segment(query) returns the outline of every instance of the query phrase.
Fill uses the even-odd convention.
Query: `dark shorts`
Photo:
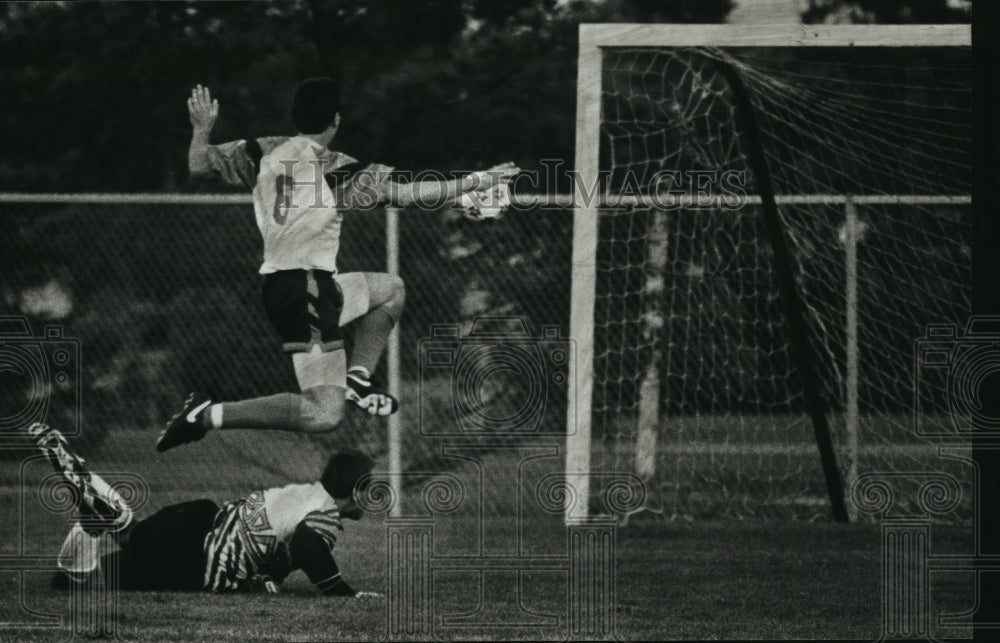
[[[343,305],[343,295],[331,272],[318,270],[287,270],[265,275],[262,296],[264,306],[271,323],[283,341],[283,347],[286,352],[307,352],[317,345],[324,351],[343,349],[343,338],[340,326],[340,318]]]
[[[151,590],[196,591],[203,588],[205,572],[204,541],[212,526],[219,508],[213,501],[205,499],[192,501],[168,506],[131,527],[119,550],[102,557],[102,566],[106,580],[112,574],[117,573],[121,590]]]

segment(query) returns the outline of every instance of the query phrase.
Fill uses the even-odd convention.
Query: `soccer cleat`
[[[352,402],[358,407],[372,415],[387,416],[397,411],[399,407],[398,400],[383,390],[379,382],[373,377],[366,377],[363,373],[356,371],[348,371],[346,378],[347,387],[346,399]]]
[[[212,403],[210,398],[202,393],[191,393],[186,400],[184,406],[180,412],[171,419],[166,428],[160,435],[156,447],[157,452],[162,452],[185,443],[201,440],[207,432],[207,426],[204,415]]]
[[[53,466],[57,472],[61,472],[69,477],[75,475],[77,470],[83,469],[83,459],[68,451],[68,442],[60,432],[41,422],[35,422],[28,427],[28,432],[39,448]]]
[[[133,514],[131,509],[117,491],[99,476],[91,473],[86,467],[83,459],[69,450],[66,438],[59,431],[37,421],[28,428],[29,434],[54,468],[74,490],[75,501],[79,512],[79,522],[89,534],[98,534],[103,531],[118,531],[127,527],[132,520]]]

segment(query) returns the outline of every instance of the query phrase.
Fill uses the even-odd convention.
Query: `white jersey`
[[[317,269],[337,273],[336,261],[339,249],[342,214],[338,209],[334,193],[323,176],[337,167],[330,167],[329,159],[319,157],[325,148],[307,137],[292,137],[261,158],[260,167],[254,192],[254,206],[257,224],[264,241],[264,261],[259,273],[266,274],[282,270],[301,269]]]
[[[250,141],[240,140],[208,147],[206,154],[210,168],[226,184],[248,188],[253,191],[256,220],[264,241],[264,262],[260,269],[262,274],[291,269],[318,269],[335,272],[340,235],[340,225],[343,210],[369,208],[390,198],[392,167],[375,163],[363,165],[349,155],[330,150],[304,136],[289,137],[262,137]],[[331,180],[336,187],[336,194],[330,186]]]
[[[319,482],[308,484],[295,484],[253,492],[246,498],[246,502],[240,507],[240,516],[252,538],[261,544],[260,553],[265,556],[271,553],[271,541],[288,543],[298,524],[309,514],[315,512],[324,512],[337,513],[337,504]]]

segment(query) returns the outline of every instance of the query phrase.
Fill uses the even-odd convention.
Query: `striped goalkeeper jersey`
[[[337,505],[320,483],[311,484],[297,484],[254,492],[244,499],[228,503],[217,515],[212,530],[206,537],[204,549],[206,559],[204,587],[213,591],[233,591],[239,589],[241,583],[260,575],[267,575],[278,584],[288,575],[308,562],[294,560],[289,551],[289,545],[294,534],[301,524],[322,536],[332,554],[336,541],[336,532],[343,529]]]

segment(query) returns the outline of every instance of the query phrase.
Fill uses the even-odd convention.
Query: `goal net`
[[[970,313],[971,52],[960,31],[910,33],[893,39],[908,46],[865,46],[865,32],[826,31],[827,46],[799,46],[790,33],[738,46],[739,38],[719,37],[675,28],[593,25],[582,29],[578,161],[584,183],[602,177],[609,207],[584,204],[575,225],[595,226],[596,244],[578,230],[575,256],[574,334],[588,346],[579,364],[580,373],[592,373],[592,392],[582,388],[574,405],[584,413],[582,437],[569,438],[569,473],[612,471],[638,472],[648,487],[647,509],[669,517],[766,516],[830,516],[830,485],[839,482],[851,514],[850,485],[866,472],[890,474],[901,502],[916,502],[915,471],[941,472],[960,480],[970,506],[971,467],[940,457],[935,444],[918,436],[914,420],[915,384],[920,381],[913,348],[928,324],[964,325]],[[824,472],[817,434],[830,435],[832,471]],[[948,424],[943,413],[920,422]],[[778,205],[769,214],[767,191]]]

